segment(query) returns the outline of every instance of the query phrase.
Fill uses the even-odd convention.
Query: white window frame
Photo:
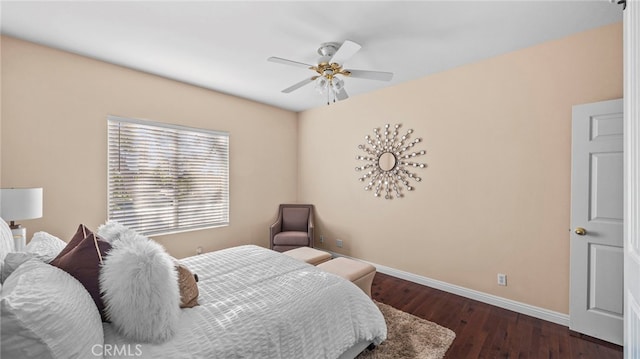
[[[109,115],[107,119],[107,143],[108,219],[113,220],[144,235],[157,235],[219,227],[229,225],[229,132],[203,129]]]

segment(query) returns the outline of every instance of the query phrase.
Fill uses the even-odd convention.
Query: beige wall
[[[230,132],[230,226],[155,238],[177,257],[195,254],[196,246],[202,246],[206,251],[247,243],[268,246],[268,226],[275,218],[278,203],[296,200],[297,115],[291,112],[226,95],[7,37],[2,37],[1,176],[2,187],[21,187],[36,186],[44,188],[44,217],[37,220],[21,221],[29,230],[29,238],[34,231],[45,230],[64,239],[70,238],[80,222],[94,229],[106,220],[106,168],[106,116],[110,114]]]
[[[568,313],[571,105],[622,97],[622,33],[620,23],[454,69],[297,115],[290,112],[2,36],[1,166],[1,186],[44,186],[45,195],[44,218],[23,222],[30,231],[45,230],[67,239],[80,221],[96,228],[106,217],[106,114],[111,114],[231,132],[231,226],[155,238],[179,258],[193,253],[198,245],[208,251],[249,242],[267,246],[267,228],[274,218],[278,202],[308,202],[316,204],[317,234],[326,236],[325,248],[405,271],[560,312]],[[386,201],[364,191],[355,168],[363,137],[386,123],[401,123],[424,141],[415,148],[428,150],[422,158],[430,167],[416,171],[424,179],[405,198]],[[495,284],[497,272],[508,274],[509,286],[500,288]],[[344,240],[344,249],[334,247],[336,238]]]
[[[571,115],[572,105],[622,97],[622,24],[615,24],[444,72],[299,114],[299,201],[315,203],[318,223],[317,235],[324,234],[326,248],[355,257],[453,284],[568,314],[569,268],[570,171]],[[386,123],[402,123],[404,131],[412,127],[415,136],[425,140],[415,149],[425,149],[428,155],[420,157],[429,167],[416,170],[423,179],[405,198],[388,201],[365,192],[354,168],[362,162],[354,160],[364,136]],[[508,274],[508,287],[499,287],[496,283],[496,273]],[[344,248],[335,247],[336,238],[344,240]]]

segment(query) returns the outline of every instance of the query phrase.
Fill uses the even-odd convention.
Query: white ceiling
[[[63,1],[23,2],[2,0],[0,7],[1,30],[4,34],[72,52],[290,110],[299,111],[325,105],[323,99],[310,84],[290,94],[280,93],[282,89],[313,75],[313,71],[265,61],[270,55],[315,64],[319,56],[316,52],[321,43],[349,39],[362,45],[362,49],[344,64],[346,68],[395,72],[390,83],[350,78],[345,79],[345,87],[351,97],[425,76],[430,74],[622,20],[622,7],[605,0],[583,1],[386,1],[324,2],[208,1],[187,2],[131,1]]]

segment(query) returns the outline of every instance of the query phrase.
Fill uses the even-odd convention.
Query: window
[[[161,234],[229,225],[229,133],[108,116],[108,218],[146,235]]]

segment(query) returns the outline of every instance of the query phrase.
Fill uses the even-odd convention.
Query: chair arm
[[[276,221],[276,222],[271,225],[270,228],[270,234],[272,240],[273,238],[273,236],[278,233],[282,232],[282,218],[283,217],[279,216]]]
[[[313,248],[315,247],[314,240],[314,226],[313,219],[311,218],[309,219],[308,228],[308,235],[310,243],[310,247]]]

